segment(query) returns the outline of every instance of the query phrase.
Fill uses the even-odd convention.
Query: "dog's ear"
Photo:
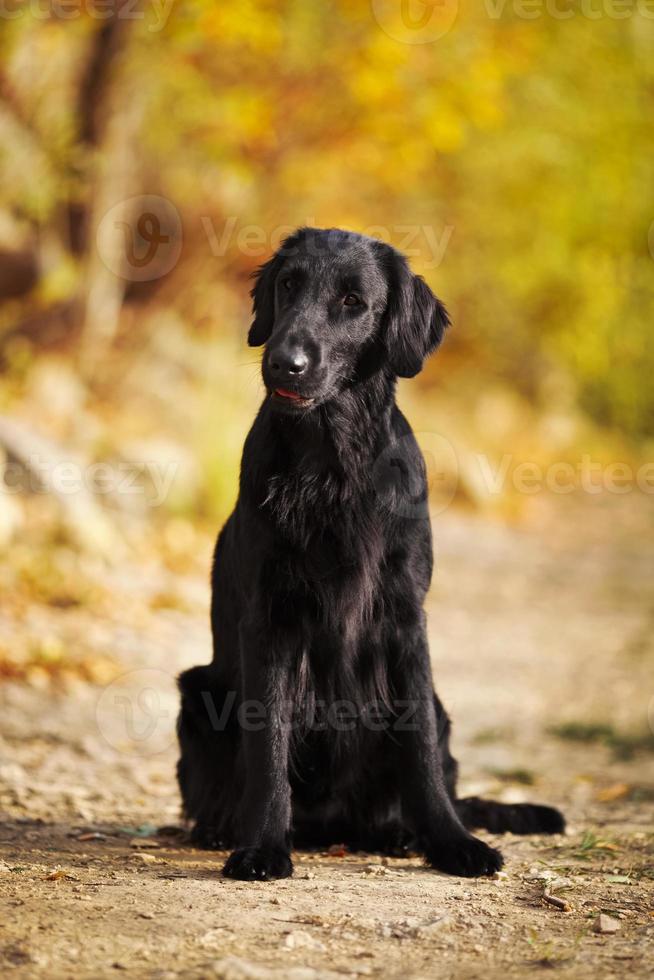
[[[275,311],[275,281],[283,261],[280,251],[255,271],[255,284],[251,291],[251,295],[253,302],[253,314],[254,318],[248,333],[248,345],[254,347],[264,345],[271,335],[274,323]]]
[[[422,277],[412,273],[404,256],[392,249],[389,272],[389,289],[385,322],[385,343],[391,367],[398,376],[407,378],[414,377],[422,368],[424,361],[440,344],[450,320],[444,305],[433,293]]]
[[[283,240],[277,252],[265,263],[256,270],[253,275],[255,282],[250,294],[253,300],[253,312],[254,318],[248,333],[248,345],[253,346],[260,346],[266,343],[270,337],[274,326],[275,312],[275,282],[285,260],[294,255],[298,247],[312,229],[303,227],[298,229],[293,233]]]

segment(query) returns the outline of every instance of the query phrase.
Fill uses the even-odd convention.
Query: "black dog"
[[[502,866],[502,854],[468,833],[471,826],[518,833],[562,831],[564,820],[553,808],[455,798],[456,764],[449,752],[449,720],[433,688],[423,605],[433,569],[424,461],[408,424],[395,403],[396,378],[416,376],[427,356],[439,345],[449,321],[445,308],[399,253],[382,242],[337,230],[301,229],[260,270],[253,292],[254,316],[248,339],[251,346],[265,345],[263,375],[267,394],[244,447],[238,503],[217,541],[213,571],[212,620],[215,660],[181,675],[179,781],[187,817],[195,821],[194,840],[203,847],[234,847],[223,874],[247,880],[291,875],[290,845],[321,846],[343,842],[351,848],[396,853],[419,850],[431,867],[461,876],[489,875]]]

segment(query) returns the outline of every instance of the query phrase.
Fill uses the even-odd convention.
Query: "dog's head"
[[[258,270],[252,292],[254,319],[247,338],[251,346],[266,346],[263,361],[263,379],[275,405],[290,411],[306,410],[332,399],[378,370],[402,377],[412,377],[420,371],[426,357],[439,345],[449,321],[445,308],[422,279],[412,273],[404,256],[384,242],[341,230],[304,228],[286,239],[276,254]]]

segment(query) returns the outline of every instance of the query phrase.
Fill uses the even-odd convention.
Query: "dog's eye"
[[[358,305],[360,302],[359,297],[355,294],[351,293],[346,295],[343,301],[344,305],[352,307]]]
[[[290,291],[293,285],[292,278],[287,277],[283,279],[282,278],[281,283],[282,287],[287,291]]]

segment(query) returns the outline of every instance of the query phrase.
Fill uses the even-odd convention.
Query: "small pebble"
[[[620,928],[620,923],[611,917],[603,913],[600,913],[594,925],[594,931],[599,934],[611,934],[617,932]]]
[[[364,869],[363,874],[371,876],[382,876],[390,874],[390,869],[382,864],[370,864]]]

